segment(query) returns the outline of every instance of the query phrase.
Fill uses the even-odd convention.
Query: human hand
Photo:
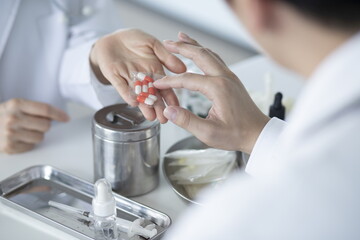
[[[9,154],[19,153],[31,150],[39,143],[43,140],[45,132],[49,130],[52,120],[55,120],[63,122],[68,121],[69,118],[66,113],[47,104],[21,99],[13,99],[0,104],[0,151]]]
[[[178,106],[169,106],[165,109],[164,114],[171,121],[195,135],[198,139],[210,146],[223,149],[232,150],[239,150],[250,154],[261,131],[270,119],[260,111],[250,97],[240,80],[230,70],[217,54],[203,47],[185,34],[179,33],[179,41],[164,41],[164,45],[169,52],[180,54],[192,60],[206,75],[185,73],[175,76],[168,76],[155,82],[154,84],[158,89],[183,88],[203,93],[213,104],[205,120],[184,109]]]
[[[144,104],[139,104],[136,100],[136,96],[130,86],[131,79],[131,75],[136,72],[153,73],[165,76],[163,66],[173,72],[178,73],[186,72],[186,67],[180,60],[165,49],[161,42],[152,36],[137,29],[128,29],[122,30],[106,36],[97,41],[94,46],[90,55],[90,62],[97,77],[102,83],[107,84],[111,83],[116,89],[124,100],[129,104],[133,106],[138,106],[144,115],[149,120],[153,120],[157,118],[162,124],[168,120],[163,116],[163,111],[165,107],[164,101],[169,105],[179,106],[178,100],[172,89],[165,89],[157,92],[157,96],[159,100],[154,104],[154,109]]]

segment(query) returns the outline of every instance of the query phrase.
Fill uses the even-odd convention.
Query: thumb
[[[211,128],[209,120],[206,120],[199,117],[187,110],[183,108],[176,106],[169,106],[165,108],[164,112],[164,116],[178,126],[188,131],[200,139],[204,139],[205,138],[205,134],[211,130]]]

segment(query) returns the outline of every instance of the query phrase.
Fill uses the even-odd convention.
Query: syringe
[[[54,201],[50,201],[48,202],[49,206],[50,206],[54,207],[69,213],[73,213],[78,214],[84,216],[88,218],[92,217],[90,211],[86,211],[73,207],[63,204]]]
[[[132,222],[124,219],[118,218],[116,218],[116,223],[119,230],[123,232],[126,232],[130,238],[135,235],[137,235],[141,236],[145,238],[150,238],[154,237],[157,233],[157,229],[155,228],[155,224],[150,224],[145,227],[140,226],[144,221],[144,219],[140,218],[135,220]],[[91,212],[80,209],[60,203],[53,201],[49,201],[48,203],[50,207],[51,206],[59,209],[69,213],[73,213],[88,218],[93,218],[93,216]]]

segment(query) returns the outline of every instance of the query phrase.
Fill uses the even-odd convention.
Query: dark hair
[[[337,28],[345,30],[360,30],[360,0],[280,0],[291,5],[301,12],[328,26]]]

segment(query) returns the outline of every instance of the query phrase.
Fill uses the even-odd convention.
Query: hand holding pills
[[[270,119],[260,111],[250,97],[245,88],[235,74],[230,71],[226,65],[215,53],[203,47],[194,40],[181,32],[179,35],[179,41],[165,41],[164,45],[170,52],[182,55],[192,60],[206,75],[188,73],[180,74],[176,76],[168,76],[156,81],[154,85],[157,89],[180,88],[185,88],[194,91],[198,91],[205,95],[213,104],[206,119],[201,118],[193,114],[187,110],[177,106],[168,106],[163,113],[166,117],[177,125],[189,131],[202,141],[212,147],[230,150],[239,150],[247,153],[251,152],[256,140],[263,128]]]
[[[162,113],[165,108],[165,104],[177,106],[179,104],[176,96],[172,89],[168,89],[156,91],[152,87],[152,82],[150,83],[148,78],[144,79],[138,78],[139,81],[134,93],[133,73],[147,73],[158,74],[164,76],[164,66],[172,72],[179,73],[186,71],[185,65],[175,56],[165,49],[165,47],[154,37],[144,32],[137,29],[125,29],[103,37],[98,40],[94,45],[90,55],[90,64],[97,78],[102,84],[111,84],[128,104],[134,106],[139,106],[146,119],[151,120],[157,119],[162,123],[168,122]],[[149,83],[141,85],[141,93],[139,84],[146,83],[145,80]]]

